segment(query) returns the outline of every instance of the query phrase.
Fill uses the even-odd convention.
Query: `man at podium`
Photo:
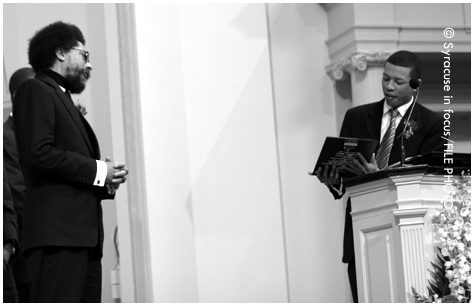
[[[316,175],[320,181],[327,186],[336,199],[340,199],[345,193],[345,188],[340,174],[342,170],[359,175],[384,169],[402,160],[405,156],[410,157],[443,150],[443,117],[421,105],[414,99],[413,94],[418,93],[421,82],[421,61],[414,53],[407,51],[397,51],[388,58],[385,64],[382,79],[382,88],[384,97],[381,101],[355,107],[347,111],[341,128],[340,137],[372,139],[378,140],[379,142],[370,161],[366,161],[358,152],[358,159],[353,159],[338,167],[332,167],[318,168]],[[348,199],[344,233],[343,256],[342,261],[348,264],[348,274],[354,302],[358,302],[353,235],[351,212],[351,199]]]

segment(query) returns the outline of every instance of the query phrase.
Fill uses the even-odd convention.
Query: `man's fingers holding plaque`
[[[356,159],[352,158],[348,160],[342,165],[342,169],[357,175],[361,175],[365,173],[365,169]]]
[[[338,184],[340,181],[340,177],[339,173],[340,169],[336,166],[334,164],[331,168],[329,165],[325,165],[325,166],[322,170],[322,167],[319,167],[316,174],[321,183],[328,185]]]

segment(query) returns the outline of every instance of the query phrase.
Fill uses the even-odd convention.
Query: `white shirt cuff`
[[[105,181],[107,174],[107,166],[106,162],[98,160],[96,160],[97,165],[97,169],[96,176],[94,182],[94,186],[98,186],[103,187],[105,183]]]

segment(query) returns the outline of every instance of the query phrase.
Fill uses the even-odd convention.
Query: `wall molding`
[[[349,75],[356,71],[365,71],[372,67],[384,67],[385,62],[392,53],[392,51],[362,51],[360,52],[355,52],[351,53],[348,57],[343,58],[339,61],[326,66],[326,71],[332,80],[343,80],[347,79]]]
[[[126,149],[126,163],[129,168],[129,176],[134,179],[127,182],[128,196],[128,213],[127,220],[131,230],[132,250],[128,251],[122,251],[122,255],[127,252],[127,257],[131,257],[133,262],[134,292],[134,302],[153,302],[150,252],[149,251],[149,241],[146,194],[146,186],[144,172],[145,168],[144,163],[141,118],[139,79],[139,74],[137,70],[136,33],[136,26],[134,4],[117,4],[117,13],[121,79],[121,89],[124,119],[124,130]]]

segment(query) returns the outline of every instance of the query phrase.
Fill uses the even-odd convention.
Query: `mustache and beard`
[[[66,78],[66,86],[69,90],[70,92],[74,94],[78,94],[82,92],[85,89],[87,80],[90,78],[90,72],[85,70],[86,69],[81,69],[74,75],[68,75]],[[83,82],[83,78],[85,79]]]

